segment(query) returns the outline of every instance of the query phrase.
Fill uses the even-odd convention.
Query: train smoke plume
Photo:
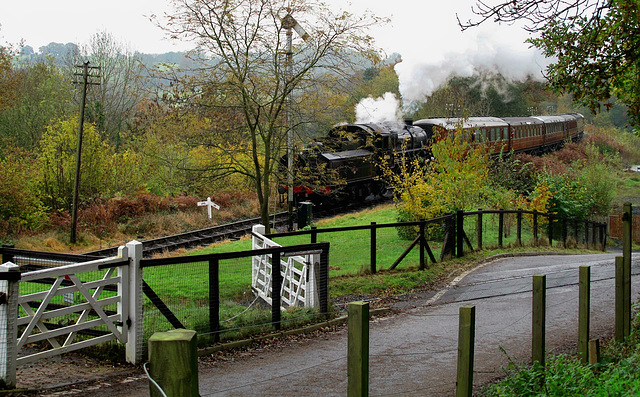
[[[426,101],[428,97],[452,76],[465,77],[480,76],[484,90],[492,85],[499,92],[503,91],[501,87],[495,87],[495,79],[487,80],[482,80],[482,76],[500,74],[509,82],[522,81],[529,77],[536,79],[542,79],[542,71],[551,62],[538,51],[525,51],[509,44],[502,43],[494,37],[479,35],[469,49],[462,53],[448,52],[440,61],[426,62],[405,57],[404,61],[396,64],[395,69],[399,79],[403,110],[408,111],[418,104]]]
[[[376,98],[368,97],[360,101],[356,106],[356,123],[373,123],[385,121],[400,120],[402,119],[402,115],[400,111],[400,102],[393,93],[388,92],[381,98]]]

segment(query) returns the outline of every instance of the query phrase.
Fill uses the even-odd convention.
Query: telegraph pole
[[[289,230],[293,230],[293,207],[294,203],[293,196],[293,138],[294,138],[292,106],[293,102],[291,90],[287,96],[286,117],[286,124],[288,129],[287,146],[287,164],[288,168],[287,175],[287,190],[288,196],[287,200],[288,208],[288,224]],[[291,9],[287,9],[288,13],[282,20],[282,24],[286,31],[286,81],[290,81],[293,74],[293,57],[292,40],[293,34],[292,30],[295,30],[302,39],[306,41],[309,39],[309,36],[294,18],[291,14]]]
[[[79,124],[77,141],[76,168],[74,186],[74,194],[73,198],[71,228],[70,240],[71,244],[75,244],[77,240],[77,213],[79,197],[79,193],[81,170],[81,159],[82,145],[83,129],[87,90],[88,85],[100,85],[97,83],[88,81],[90,77],[100,77],[97,75],[89,75],[89,69],[99,69],[99,67],[93,67],[89,66],[89,61],[85,61],[82,65],[76,65],[76,67],[80,67],[83,69],[82,74],[73,74],[76,76],[82,76],[82,93]]]

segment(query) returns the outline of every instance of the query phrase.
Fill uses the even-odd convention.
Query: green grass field
[[[394,270],[388,269],[410,245],[413,240],[401,239],[395,227],[379,227],[396,222],[396,209],[392,203],[356,213],[352,213],[317,222],[318,241],[330,242],[329,297],[370,295],[376,297],[384,297],[430,286],[441,281],[469,261],[498,252],[498,214],[483,214],[483,251],[476,251],[461,259],[440,261],[443,233],[436,233],[428,243],[438,263],[434,264],[427,258],[426,270],[419,270],[419,250],[415,247]],[[208,262],[192,262],[173,265],[145,268],[144,279],[186,326],[204,333],[208,330]],[[246,333],[252,334],[270,329],[270,308],[261,299],[256,300],[251,289],[251,258],[220,260],[220,316],[224,339]],[[240,240],[220,243],[189,252],[187,256],[251,250],[251,239],[247,237]],[[368,225],[372,222],[377,222],[376,274],[370,274],[370,230],[323,233],[323,229]],[[148,334],[172,328],[148,300],[145,309],[145,329]],[[507,215],[504,220],[503,250],[516,248],[516,215]],[[301,323],[312,320],[317,313],[307,310],[294,309],[283,312],[284,322]],[[473,247],[477,247],[477,216],[465,217],[465,231]],[[276,242],[284,246],[310,243],[310,235],[275,237]],[[531,243],[533,238],[529,220],[523,217],[522,241],[525,245]],[[256,328],[241,330],[251,324]]]

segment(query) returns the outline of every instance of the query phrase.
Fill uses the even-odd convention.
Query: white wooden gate
[[[294,255],[281,258],[281,267],[282,283],[280,291],[282,306],[319,307],[317,283],[317,265],[319,261],[319,254],[308,254],[306,255]],[[252,288],[256,294],[272,305],[271,295],[272,277],[272,254],[252,256]],[[252,229],[252,250],[268,248],[280,247],[282,246],[264,236],[265,229],[264,225],[255,225]]]
[[[17,342],[16,349],[17,355],[16,364],[20,365],[67,352],[114,340],[124,343],[127,341],[128,299],[128,266],[127,247],[120,247],[117,257],[101,259],[93,261],[22,273],[20,281],[20,290],[33,289],[39,292],[20,293],[18,297]],[[26,344],[47,341],[45,348],[38,346],[39,351],[31,353],[20,352]],[[82,337],[78,337],[83,330]]]

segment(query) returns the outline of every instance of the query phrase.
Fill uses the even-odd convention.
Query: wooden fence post
[[[502,248],[503,246],[504,223],[504,210],[500,208],[499,212],[499,216],[498,235],[499,233],[498,240],[498,244],[499,248]]]
[[[631,281],[630,266],[627,265],[625,258],[619,256],[615,258],[615,311],[616,315],[615,326],[615,339],[620,342],[630,335],[631,325]]]
[[[583,363],[587,363],[589,358],[588,355],[589,344],[590,324],[590,266],[586,265],[581,265],[579,269],[579,314],[578,325],[579,329],[578,334],[578,353]]]
[[[377,245],[376,226],[376,222],[371,222],[370,233],[370,269],[372,274],[376,274],[377,268],[377,262],[376,249]]]
[[[419,226],[420,240],[419,248],[420,248],[419,262],[419,270],[424,270],[426,267],[425,253],[426,247],[426,226],[425,222],[421,222]]]
[[[630,286],[631,272],[631,251],[633,239],[632,238],[632,226],[633,222],[632,207],[631,203],[624,203],[623,224],[623,245],[624,269],[625,286],[629,286],[625,290],[625,305],[628,301],[629,308],[626,310],[630,310],[631,294]]]
[[[546,276],[537,274],[533,276],[532,333],[532,361],[544,366],[545,362],[545,349],[546,295]]]
[[[220,326],[219,315],[220,301],[219,269],[219,259],[215,257],[209,260],[208,273],[209,271],[209,331],[213,334],[214,342],[220,342]]]
[[[150,369],[149,373],[150,379],[157,383],[167,397],[199,397],[197,355],[197,335],[195,331],[180,329],[176,329],[165,332],[157,332],[150,337],[148,343]],[[163,395],[155,384],[149,381],[150,397],[159,397]]]
[[[321,248],[322,252],[320,255],[320,259],[318,275],[319,284],[318,293],[320,312],[324,314],[328,320],[331,314],[329,311],[329,260],[330,242],[323,242]]]
[[[533,212],[533,223],[534,243],[537,247],[538,243],[538,220],[537,215],[538,217],[538,213],[535,209]]]
[[[584,222],[584,230],[585,228],[584,237],[584,244],[588,249],[589,239],[589,223],[586,219]]]
[[[456,397],[471,397],[473,389],[474,348],[475,334],[475,306],[461,306],[459,310],[459,323],[458,346]]]
[[[364,397],[368,396],[369,372],[369,302],[351,302],[348,306],[348,351],[347,364],[348,386],[347,397]]]
[[[600,363],[600,340],[598,339],[594,339],[589,341],[589,364],[593,365],[598,363],[599,361]]]
[[[477,246],[479,250],[482,250],[483,244],[483,240],[482,236],[483,230],[483,216],[482,209],[478,209],[477,230]]]
[[[310,242],[313,244],[317,243],[317,226],[311,226],[310,238],[311,238]]]
[[[271,273],[272,283],[271,294],[272,302],[271,306],[272,322],[276,330],[281,330],[281,288],[282,284],[281,263],[281,252],[274,252],[272,255],[272,268]]]
[[[457,248],[456,246],[457,257],[464,257],[464,242],[463,238],[464,234],[464,213],[461,209],[456,212],[456,223],[457,221],[456,230],[456,240]]]
[[[18,310],[20,269],[18,265],[9,262],[0,265],[0,274],[3,276],[0,279],[0,312],[0,387],[11,389],[16,387],[17,363],[17,326]]]
[[[615,340],[619,342],[623,342],[625,335],[625,300],[624,267],[624,258],[619,256],[615,258]]]
[[[522,246],[522,210],[518,210],[517,215],[517,246]]]

